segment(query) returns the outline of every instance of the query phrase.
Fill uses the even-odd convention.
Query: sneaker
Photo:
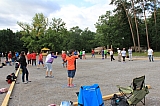
[[[70,87],[70,84],[68,84],[67,87]]]
[[[27,81],[27,83],[30,82],[32,81]]]
[[[75,87],[75,85],[73,84],[71,84],[70,87]]]
[[[23,84],[27,84],[29,82],[23,82]]]
[[[48,78],[50,76],[45,76],[45,78]]]
[[[55,76],[49,76],[49,78],[53,78]]]

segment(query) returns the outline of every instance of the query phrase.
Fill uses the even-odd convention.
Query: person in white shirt
[[[148,51],[148,55],[150,63],[151,61],[154,62],[153,57],[153,51],[149,46]]]
[[[85,50],[83,48],[82,55],[82,59],[86,59],[85,52]]]
[[[115,60],[113,56],[113,50],[111,49],[110,51],[111,61],[114,60]]]
[[[122,49],[121,53],[123,59],[123,62],[125,62],[126,52],[124,47],[123,50]]]
[[[129,61],[133,61],[132,58],[132,50],[130,46],[128,50],[129,57]]]

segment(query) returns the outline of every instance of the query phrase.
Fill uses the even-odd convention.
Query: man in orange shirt
[[[36,56],[37,54],[33,51],[31,55],[32,63],[32,67],[33,65],[34,63],[36,67]]]
[[[68,78],[68,87],[74,87],[73,83],[73,79],[75,75],[76,71],[76,59],[79,59],[77,58],[79,57],[74,55],[74,51],[72,48],[69,52],[69,55],[66,57],[65,62],[67,62]]]

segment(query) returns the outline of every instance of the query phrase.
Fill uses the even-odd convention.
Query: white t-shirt
[[[85,51],[82,51],[82,54],[85,55]]]
[[[111,49],[110,54],[111,55],[113,55],[113,51]]]
[[[153,50],[152,49],[148,49],[148,55],[153,55]]]
[[[121,55],[121,50],[118,50],[118,54]]]
[[[122,56],[126,56],[126,51],[121,51]]]
[[[132,49],[128,49],[128,53],[131,54],[132,54]]]

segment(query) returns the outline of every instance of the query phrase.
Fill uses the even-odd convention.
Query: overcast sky
[[[94,24],[98,21],[98,17],[104,14],[105,14],[106,11],[115,9],[114,8],[114,7],[110,5],[109,4],[111,0],[0,0],[0,30],[9,28],[15,32],[15,31],[19,31],[22,29],[17,25],[17,21],[31,24],[32,23],[32,19],[35,15],[37,13],[43,13],[47,18],[48,16],[50,22],[52,18],[57,18],[55,19],[61,18],[63,22],[67,23],[66,24],[66,27],[69,29],[73,27],[78,26],[83,30],[88,27],[89,29],[90,30],[95,32],[96,29],[95,28]]]

